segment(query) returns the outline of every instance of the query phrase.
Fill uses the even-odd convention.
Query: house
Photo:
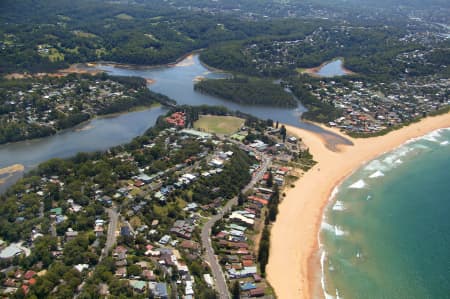
[[[146,184],[151,183],[153,178],[145,174],[141,174],[137,176],[137,180],[138,180]]]
[[[219,168],[223,167],[224,163],[222,160],[216,159],[212,159],[208,164],[214,167]]]
[[[73,231],[72,228],[68,228],[68,229],[65,234],[66,240],[68,242],[74,239],[78,236],[78,232],[77,231]]]
[[[99,286],[99,294],[102,296],[109,296],[109,289],[108,284],[104,283],[101,283]]]
[[[165,283],[157,283],[153,285],[152,291],[155,298],[162,299],[168,299],[169,297],[168,298],[167,284]]]
[[[139,280],[130,280],[129,283],[132,288],[136,291],[140,293],[144,293],[147,287],[147,282]]]
[[[193,250],[199,250],[200,248],[200,244],[194,241],[188,240],[183,240],[180,245],[181,248]]]
[[[151,281],[155,281],[156,279],[156,278],[153,271],[147,269],[142,271],[142,277],[146,279],[147,280]]]
[[[118,267],[116,270],[115,275],[116,277],[123,278],[127,276],[127,271],[126,267]]]
[[[127,237],[132,236],[132,233],[129,226],[127,225],[123,225],[125,226],[122,226],[120,231],[120,235],[123,236]]]
[[[103,236],[104,230],[105,229],[101,226],[99,226],[97,225],[94,229],[94,230],[96,237],[98,237]]]
[[[25,276],[23,276],[25,280],[29,280],[35,276],[36,274],[37,273],[31,270],[29,270],[23,275]]]
[[[274,181],[278,186],[282,186],[284,183],[284,178],[280,176],[276,176],[274,177]]]
[[[287,137],[287,141],[290,143],[297,143],[297,139],[298,140],[296,137],[293,136],[288,138]]]
[[[171,233],[173,233],[179,237],[186,239],[191,239],[193,231],[195,230],[195,228],[193,224],[187,221],[181,220],[176,220],[172,228],[170,230]]]
[[[16,244],[10,244],[9,246],[3,249],[0,253],[0,259],[10,259],[16,257],[14,256],[18,256],[24,252],[22,248],[21,248]]]
[[[50,210],[50,212],[54,217],[62,215],[62,208],[58,207],[56,208],[54,208]]]
[[[214,286],[214,283],[212,278],[210,274],[208,273],[203,275],[205,281],[207,285],[211,288]]]
[[[235,211],[229,217],[229,219],[237,222],[244,225],[249,226],[253,226],[255,222],[254,219],[251,219]]]
[[[249,291],[249,295],[252,297],[259,297],[264,296],[265,293],[264,288],[255,288],[257,289],[253,289]]]
[[[134,182],[134,186],[139,188],[145,185],[145,184],[144,182],[140,180],[137,180]]]
[[[262,205],[266,205],[268,204],[268,200],[252,195],[247,197],[248,199],[249,200],[256,203],[256,204],[260,205],[264,206]]]
[[[89,266],[88,264],[79,264],[74,266],[76,270],[77,269],[79,273],[80,271],[80,273],[84,271],[82,270],[86,270],[90,267]]]
[[[256,285],[255,284],[250,282],[248,282],[241,284],[240,287],[242,291],[248,291],[254,289],[256,289]]]
[[[170,243],[171,237],[169,235],[165,235],[157,242],[163,245],[166,245],[169,241]]]
[[[157,227],[159,223],[159,220],[155,219],[154,219],[151,224],[152,227]]]
[[[23,286],[21,287],[23,291],[24,294],[27,295],[29,291],[29,286],[25,285],[21,285]]]
[[[246,259],[242,261],[242,265],[245,267],[249,267],[254,266],[254,262],[255,261]]]

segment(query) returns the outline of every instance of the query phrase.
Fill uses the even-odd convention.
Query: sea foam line
[[[366,187],[366,185],[365,181],[362,179],[361,179],[349,186],[350,189],[364,189],[362,188]]]
[[[335,198],[339,191],[339,186],[355,173],[357,171],[361,169],[365,170],[379,170],[380,162],[378,158],[388,153],[393,153],[397,150],[409,145],[417,141],[422,140],[424,136],[420,136],[422,137],[412,138],[397,147],[386,152],[380,153],[381,154],[369,161],[362,163],[360,167],[353,170],[354,171],[337,184],[330,194],[329,201],[330,202]],[[319,230],[317,234],[317,238],[319,246],[319,250],[321,251],[320,263],[321,267],[321,284],[324,296],[327,299],[341,299],[336,288],[336,292],[337,296],[336,298],[326,292],[325,271],[324,267],[324,263],[326,258],[326,253],[320,237],[321,230]],[[438,129],[432,132],[450,131],[450,128],[441,128],[443,129]],[[322,218],[322,224],[326,223],[325,218],[326,210],[325,208]],[[445,145],[449,143],[447,140],[442,142]],[[369,169],[369,166],[378,166],[373,168]],[[371,199],[370,194],[367,198],[367,200]],[[376,164],[378,165],[373,165],[372,163]]]

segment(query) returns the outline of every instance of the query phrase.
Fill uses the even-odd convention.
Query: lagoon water
[[[336,59],[323,65],[316,73],[318,76],[325,77],[330,77],[341,76],[346,75],[346,72],[343,66],[343,61],[340,59]]]
[[[64,158],[72,156],[79,152],[87,152],[105,150],[110,147],[128,142],[133,138],[143,133],[154,124],[159,115],[163,115],[168,110],[162,107],[158,107],[137,112],[133,112],[109,117],[95,119],[74,129],[67,130],[53,136],[36,140],[0,145],[0,168],[16,164],[22,164],[28,170],[51,158]],[[337,135],[330,133],[312,124],[302,122],[300,118],[305,109],[300,103],[297,108],[278,108],[261,106],[241,105],[228,101],[196,92],[193,88],[195,81],[203,77],[210,78],[222,78],[230,76],[220,72],[210,71],[200,63],[198,55],[190,55],[175,66],[164,66],[153,68],[124,68],[108,65],[100,65],[96,67],[113,75],[136,76],[152,79],[156,82],[148,87],[154,91],[168,96],[176,100],[178,104],[199,105],[221,105],[233,110],[238,110],[265,119],[270,118],[285,123],[321,133],[331,147],[337,144],[349,144],[347,140]],[[0,193],[21,176],[16,174],[9,179],[5,184],[0,184]]]
[[[270,119],[301,128],[320,133],[328,143],[329,146],[333,147],[337,144],[349,144],[349,141],[333,133],[327,131],[315,125],[301,121],[300,116],[306,109],[299,103],[296,108],[281,108],[257,105],[247,105],[239,104],[195,91],[193,87],[196,81],[203,78],[216,79],[230,77],[225,73],[212,71],[206,68],[200,61],[198,53],[189,56],[178,64],[174,66],[164,66],[153,68],[123,68],[106,64],[99,64],[96,68],[107,72],[112,75],[129,76],[138,76],[154,80],[155,82],[149,86],[150,90],[166,95],[175,100],[178,104],[223,106],[232,111],[240,111],[257,117],[261,119]]]
[[[401,147],[372,161],[357,171],[344,182],[324,215],[320,240],[322,253],[323,277],[328,298],[406,298],[410,299],[435,298],[450,298],[450,217],[450,128],[433,132],[422,138],[408,143]]]
[[[74,155],[79,152],[90,152],[104,150],[114,146],[128,142],[134,137],[144,133],[150,127],[154,125],[158,116],[163,114],[168,109],[161,107],[157,107],[140,111],[117,115],[109,117],[98,118],[71,129],[62,132],[53,136],[34,140],[0,145],[0,169],[15,164],[21,164],[25,166],[25,170],[29,170],[42,162],[52,158],[66,158]],[[0,193],[17,180],[21,175],[14,175],[4,184],[0,184]]]

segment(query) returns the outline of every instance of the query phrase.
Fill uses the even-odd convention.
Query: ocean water
[[[322,284],[327,298],[352,298],[401,299],[450,298],[450,129],[443,129],[431,133],[419,139],[410,141],[399,148],[366,164],[344,181],[335,192],[324,215],[320,238],[322,273]]]

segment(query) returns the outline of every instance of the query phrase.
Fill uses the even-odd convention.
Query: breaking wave
[[[354,189],[364,189],[362,188],[366,187],[366,182],[365,184],[364,180],[361,179],[349,186],[349,188]]]
[[[339,201],[335,201],[337,202],[333,205],[332,210],[337,211],[344,211],[346,209],[343,202],[338,200]]]
[[[369,178],[374,178],[383,177],[384,175],[384,173],[378,170],[377,171],[370,175]]]

